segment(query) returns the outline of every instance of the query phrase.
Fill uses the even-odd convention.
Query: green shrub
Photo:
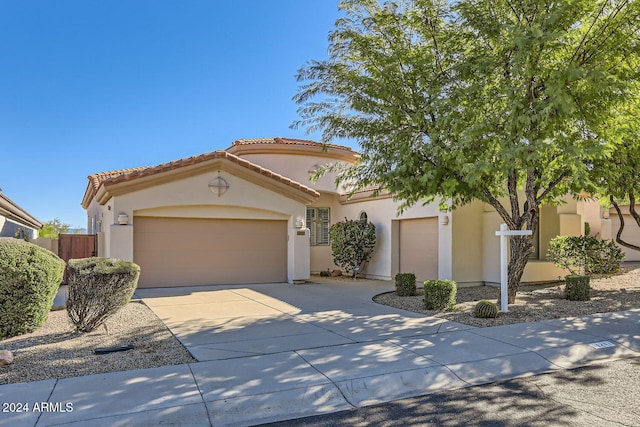
[[[25,241],[12,238],[0,238],[0,338],[7,338],[35,331],[43,325],[47,318],[63,276],[65,266],[65,262],[51,252],[34,244]]]
[[[330,277],[330,272],[327,270],[321,270],[320,272],[320,276],[323,277]]]
[[[411,273],[398,273],[395,277],[396,294],[399,296],[411,296],[416,294],[416,278],[415,274]]]
[[[429,280],[424,282],[424,297],[425,307],[430,310],[445,310],[443,309],[451,310],[455,307],[456,301],[457,286],[455,282],[451,280]]]
[[[473,312],[474,317],[481,318],[493,318],[497,317],[498,313],[498,307],[495,303],[485,300],[480,300],[475,306]]]
[[[576,301],[586,301],[590,300],[590,276],[571,275],[565,276],[565,298],[569,300]]]
[[[69,260],[68,273],[69,286],[68,291],[67,310],[69,317],[78,330],[85,332],[89,332],[101,325],[121,308],[129,302],[136,288],[141,268],[135,263],[109,258],[87,258]]]
[[[361,221],[346,220],[332,225],[329,230],[329,236],[334,263],[337,266],[343,268],[355,278],[364,264],[370,260],[375,246],[376,240],[375,226],[371,222]]]
[[[578,236],[558,236],[550,241],[549,250],[547,256],[554,264],[571,272],[572,275],[585,274],[610,274],[615,272],[619,269],[620,263],[624,255],[620,249],[613,241],[599,240],[594,237]]]

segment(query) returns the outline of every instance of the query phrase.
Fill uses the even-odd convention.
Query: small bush
[[[498,313],[498,307],[495,303],[485,300],[480,300],[475,306],[473,312],[473,316],[479,318],[493,318],[497,317]]]
[[[451,280],[429,280],[424,282],[424,297],[425,307],[430,310],[451,310],[455,307],[456,301],[457,286],[455,282]]]
[[[69,278],[69,293],[67,303],[67,310],[69,317],[78,330],[85,332],[89,332],[101,325],[121,308],[128,303],[136,288],[141,268],[137,264],[120,260],[107,258],[86,258],[84,259],[70,260],[68,268]]]
[[[610,274],[615,272],[619,269],[620,263],[624,256],[623,252],[613,241],[599,240],[594,237],[576,236],[558,236],[550,241],[547,257],[556,265],[569,271],[574,275],[583,274]]]
[[[0,238],[0,338],[7,338],[35,331],[43,325],[47,318],[63,276],[65,266],[65,262],[51,252],[34,244],[25,241],[12,238]]]
[[[411,296],[416,294],[416,278],[415,274],[411,273],[398,273],[395,277],[396,294],[399,296]]]
[[[588,276],[570,275],[565,277],[565,298],[569,300],[576,301],[586,301],[590,300],[590,277]]]
[[[320,276],[323,277],[330,277],[331,274],[330,273],[328,270],[321,270],[320,272]]]
[[[375,225],[371,222],[361,221],[346,220],[330,226],[329,235],[334,264],[349,273],[355,278],[360,271],[371,258],[375,247],[376,239]]]

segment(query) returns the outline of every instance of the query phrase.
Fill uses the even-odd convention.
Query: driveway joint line
[[[205,410],[206,411],[210,427],[214,427],[211,419],[211,414],[208,407],[205,402],[204,397],[194,373],[192,369],[191,364],[187,364],[188,368],[190,372],[195,385],[197,389],[203,404],[204,404]]]
[[[299,355],[298,351],[294,351],[298,356],[299,357],[303,359],[304,361],[321,375],[327,379],[335,388],[340,394],[347,403],[355,409],[358,407],[352,403],[347,397],[336,383],[324,373],[317,368],[300,354]]]
[[[46,400],[48,402],[50,402],[50,400],[56,387],[57,387],[59,380],[60,379],[56,379],[52,388]],[[45,412],[43,411],[41,411],[38,416],[34,424],[34,427],[38,424],[42,416]]]

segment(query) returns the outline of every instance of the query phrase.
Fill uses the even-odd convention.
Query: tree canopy
[[[351,184],[354,191],[364,187],[385,189],[403,201],[402,207],[441,197],[450,201],[453,207],[478,199],[492,205],[510,229],[537,229],[541,204],[558,202],[566,193],[575,194],[591,182],[591,165],[612,153],[618,140],[605,138],[603,133],[612,110],[636,94],[640,67],[638,38],[640,17],[638,3],[631,0],[401,0],[381,3],[377,0],[344,0],[340,6],[344,13],[329,38],[329,59],[307,63],[297,74],[302,86],[295,98],[302,118],[293,125],[322,131],[324,141],[340,138],[356,139],[362,149],[361,163],[341,173],[340,180]],[[513,237],[509,271],[510,300],[514,299],[521,276],[533,246],[530,237]]]
[[[39,237],[52,238],[58,238],[59,234],[65,234],[69,232],[70,226],[71,225],[63,223],[60,219],[56,218],[45,222],[42,228],[39,233]]]

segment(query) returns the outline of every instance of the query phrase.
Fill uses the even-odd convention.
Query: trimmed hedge
[[[70,319],[77,329],[84,332],[89,332],[101,325],[121,308],[129,302],[137,286],[140,271],[140,267],[134,263],[116,259],[95,257],[80,259],[70,260],[68,268],[69,288],[69,294],[67,302],[67,311]]]
[[[569,300],[576,301],[586,301],[590,300],[591,295],[590,294],[591,290],[590,285],[590,276],[573,275],[565,276],[565,298]]]
[[[0,238],[0,338],[7,338],[32,332],[41,327],[47,319],[64,273],[65,262],[53,253],[32,243],[12,238]]]
[[[410,296],[415,295],[417,290],[416,285],[416,278],[415,274],[411,273],[398,273],[395,277],[396,294],[399,296]]]
[[[455,282],[451,280],[429,280],[424,282],[424,297],[425,307],[430,310],[450,310],[454,309],[456,302],[457,286]]]

